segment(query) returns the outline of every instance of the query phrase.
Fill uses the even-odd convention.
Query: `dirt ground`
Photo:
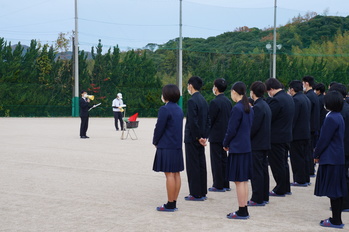
[[[177,205],[179,211],[172,213],[158,212],[154,209],[166,202],[165,178],[163,173],[156,173],[152,171],[155,148],[151,143],[156,118],[139,118],[139,126],[135,131],[139,140],[120,140],[121,132],[114,129],[113,118],[90,118],[88,134],[91,139],[80,139],[79,134],[80,118],[0,118],[0,231],[24,231],[43,232],[58,231],[71,232],[144,231],[332,231],[336,229],[319,227],[319,220],[330,217],[329,198],[313,196],[315,178],[311,179],[312,183],[310,187],[293,187],[291,196],[270,198],[270,203],[264,207],[249,207],[250,220],[228,220],[225,215],[238,209],[234,184],[231,183],[232,191],[223,193],[208,193],[208,200],[201,202],[189,202],[184,200],[184,196],[188,195],[188,185],[185,171],[181,173],[182,186]],[[208,178],[208,186],[212,186],[212,179],[208,147],[206,151]],[[344,230],[349,230],[349,213],[342,213],[343,222],[348,224]],[[275,185],[271,175],[271,188]]]

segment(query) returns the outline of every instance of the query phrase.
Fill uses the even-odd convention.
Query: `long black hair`
[[[250,107],[248,99],[246,95],[246,86],[243,82],[239,81],[237,82],[235,82],[232,87],[231,90],[233,90],[238,93],[238,94],[243,96],[242,99],[242,103],[244,107],[244,111],[247,113],[250,113]]]

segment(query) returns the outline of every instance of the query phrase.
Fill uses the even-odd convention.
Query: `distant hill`
[[[349,16],[345,17],[333,16],[323,16],[317,15],[317,16],[310,18],[295,17],[292,22],[278,28],[277,29],[277,43],[282,44],[283,50],[286,53],[291,52],[293,46],[297,46],[301,48],[307,48],[313,42],[329,41],[333,39],[338,32],[342,32],[349,31]],[[222,53],[231,53],[236,54],[253,52],[256,48],[264,50],[267,43],[271,43],[273,39],[273,28],[263,29],[256,28],[240,27],[231,32],[227,32],[217,36],[205,39],[201,38],[183,38],[183,49],[190,51]],[[176,49],[178,45],[178,37],[162,45],[158,45],[158,48],[163,49]],[[149,46],[154,46],[153,44],[149,44]]]

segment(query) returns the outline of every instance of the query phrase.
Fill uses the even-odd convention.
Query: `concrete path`
[[[335,229],[321,228],[318,221],[330,217],[329,198],[313,196],[314,178],[310,187],[292,187],[293,195],[282,198],[270,198],[270,204],[264,207],[249,207],[251,218],[247,220],[226,220],[226,214],[237,210],[237,200],[233,182],[231,192],[208,194],[208,200],[203,202],[188,202],[183,199],[188,193],[186,173],[182,173],[182,187],[177,205],[179,209],[176,213],[157,212],[155,208],[166,202],[165,178],[163,174],[153,172],[152,167],[155,149],[151,143],[156,118],[139,118],[139,126],[136,130],[138,140],[120,140],[121,132],[116,132],[113,125],[113,118],[90,118],[88,134],[91,139],[79,139],[80,118],[0,118],[0,231],[25,231],[42,232],[61,231],[65,232],[150,231],[334,231]],[[212,180],[208,148],[207,151],[208,186],[212,186]],[[349,231],[349,213],[343,213],[343,222],[348,224],[344,230]],[[275,185],[271,176],[271,187]]]

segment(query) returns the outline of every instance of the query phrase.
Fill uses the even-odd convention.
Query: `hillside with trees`
[[[111,103],[118,92],[122,92],[127,108],[128,115],[138,111],[142,117],[156,116],[158,108],[162,105],[160,98],[162,85],[170,83],[176,83],[178,60],[178,37],[162,45],[148,44],[145,48],[122,52],[117,45],[111,48],[104,49],[101,40],[96,47],[91,47],[91,58],[87,58],[87,51],[79,51],[80,90],[85,89],[95,96],[95,101],[103,104],[91,112],[91,116],[112,116]],[[61,51],[55,47],[41,44],[33,40],[27,49],[19,43],[15,47],[0,37],[0,116],[71,116],[71,106],[73,94],[73,60],[61,54],[68,51]],[[308,13],[294,18],[288,24],[277,28],[277,44],[281,44],[282,48],[277,51],[277,78],[286,86],[291,80],[300,79],[305,75],[313,75],[317,82],[322,82],[326,85],[333,81],[349,84],[349,17],[325,16],[320,16],[315,13]],[[221,77],[226,79],[230,85],[237,81],[244,81],[248,86],[254,81],[259,80],[263,81],[270,77],[270,52],[265,47],[267,43],[272,43],[273,35],[273,28],[260,29],[256,28],[240,27],[233,31],[205,39],[199,38],[183,38],[183,95],[184,111],[188,95],[186,91],[186,81],[190,76],[195,75],[201,76],[204,81],[204,87],[202,91],[208,102],[214,97],[211,91],[214,79]]]

